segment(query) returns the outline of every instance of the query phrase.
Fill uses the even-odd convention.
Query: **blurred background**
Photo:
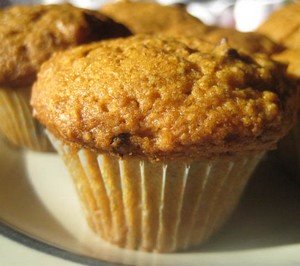
[[[183,0],[156,0],[161,4],[181,4],[185,5],[189,13],[200,19],[208,25],[216,25],[235,28],[241,31],[253,31],[266,19],[271,12],[288,2],[292,2],[294,1],[280,0],[203,0],[199,1]],[[0,7],[2,7],[13,4],[26,4],[30,3],[34,4],[37,3],[50,4],[68,2],[74,5],[85,8],[97,9],[103,4],[109,1],[105,0],[45,0],[0,0]]]

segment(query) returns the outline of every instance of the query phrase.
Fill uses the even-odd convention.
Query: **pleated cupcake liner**
[[[111,243],[123,248],[155,252],[172,252],[185,249],[204,242],[221,227],[235,208],[251,174],[264,154],[239,156],[229,159],[223,159],[196,161],[189,163],[171,161],[167,163],[147,161],[136,158],[118,158],[108,155],[96,153],[86,149],[75,149],[50,136],[51,141],[62,157],[74,181],[89,224],[98,235]]]
[[[10,142],[14,145],[18,147],[24,147],[32,150],[41,151],[51,151],[52,147],[42,127],[39,122],[34,119],[32,115],[32,111],[30,105],[30,88],[24,88],[12,89],[0,88],[0,133]]]

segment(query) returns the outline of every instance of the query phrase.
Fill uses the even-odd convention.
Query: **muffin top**
[[[120,36],[126,36],[130,34],[129,30],[124,26],[116,22],[97,12],[77,8],[70,5],[37,5],[35,6],[15,6],[1,10],[0,15],[0,38],[1,42],[0,49],[0,85],[16,87],[30,85],[35,79],[41,64],[50,57],[53,52],[80,44],[102,39]]]
[[[265,34],[274,40],[283,44],[288,47],[293,48],[300,48],[300,3],[296,3],[294,4],[290,4],[272,13],[268,20],[264,23],[258,28],[258,32]]]
[[[253,53],[264,53],[270,55],[278,52],[282,50],[282,47],[271,40],[267,37],[259,33],[253,32],[240,32],[234,29],[226,28],[210,27],[210,29],[203,37],[205,40],[216,43],[221,41],[225,37],[228,41],[229,45],[236,49],[243,52],[252,54]]]
[[[203,34],[207,27],[198,19],[190,15],[184,8],[177,6],[164,6],[157,3],[146,2],[120,1],[118,2],[104,5],[100,11],[116,20],[117,21],[125,25],[134,33],[142,33],[146,34],[159,33],[163,33],[169,35],[195,35]]]
[[[33,88],[32,101],[35,116],[58,138],[69,144],[79,147],[84,147],[100,152],[122,155],[144,156],[159,160],[176,158],[225,156],[235,153],[246,153],[273,148],[278,139],[284,135],[290,127],[295,115],[294,91],[284,76],[286,66],[271,61],[261,54],[251,57],[244,55],[229,47],[226,42],[216,46],[200,40],[193,48],[173,38],[136,35],[132,37],[107,41],[86,45],[56,54],[43,65]]]

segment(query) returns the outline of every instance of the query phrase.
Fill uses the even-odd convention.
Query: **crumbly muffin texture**
[[[295,4],[290,4],[278,10],[271,14],[267,21],[258,28],[258,32],[260,32],[268,36],[274,40],[283,44],[287,47],[292,48],[300,48],[300,3],[293,3]]]
[[[226,28],[210,27],[210,29],[203,37],[205,40],[216,43],[220,42],[224,38],[228,40],[229,45],[236,49],[243,52],[252,54],[253,53],[264,53],[270,55],[277,53],[283,50],[283,47],[262,34],[255,32],[240,32],[234,29]]]
[[[23,86],[30,85],[34,80],[41,64],[50,57],[53,52],[65,49],[80,44],[102,39],[120,36],[128,36],[131,32],[124,26],[95,11],[90,11],[74,7],[70,5],[36,5],[34,6],[14,6],[1,10],[0,15],[0,38],[1,42],[0,49],[0,86]]]
[[[99,10],[117,21],[127,26],[133,33],[137,34],[141,33],[144,34],[163,33],[167,35],[175,35],[196,36],[204,33],[208,27],[203,24],[200,20],[192,16],[182,7],[167,5],[169,6],[164,6],[157,3],[150,2],[128,1],[121,1],[113,3],[106,4]]]
[[[200,40],[193,48],[173,38],[145,36],[137,36],[124,39],[120,39],[91,44],[72,49],[66,52],[58,53],[43,65],[33,89],[32,103],[36,117],[57,137],[69,144],[92,149],[97,151],[121,155],[143,155],[156,159],[169,159],[183,157],[207,157],[264,150],[273,148],[278,139],[284,135],[290,127],[295,115],[293,97],[295,92],[284,75],[286,67],[270,60],[262,54],[251,57],[242,54],[228,46],[226,42],[216,46]]]

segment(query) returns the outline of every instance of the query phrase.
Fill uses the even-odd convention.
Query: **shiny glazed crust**
[[[34,6],[14,6],[0,11],[0,38],[1,42],[0,49],[0,85],[7,87],[20,87],[30,85],[34,81],[41,64],[51,56],[53,52],[66,49],[80,44],[102,39],[121,36],[129,36],[129,30],[124,26],[115,22],[104,15],[94,11],[90,11],[74,7],[70,5],[38,5]]]
[[[156,159],[170,159],[180,157],[209,157],[265,150],[273,148],[275,144],[289,129],[295,116],[294,89],[284,75],[286,67],[269,60],[264,54],[251,57],[241,54],[224,43],[217,46],[201,41],[192,48],[175,39],[149,36],[135,36],[125,39],[120,39],[83,46],[57,54],[44,64],[33,89],[32,102],[36,117],[59,139],[79,147],[85,147],[101,152],[108,152],[120,155],[141,155]]]

